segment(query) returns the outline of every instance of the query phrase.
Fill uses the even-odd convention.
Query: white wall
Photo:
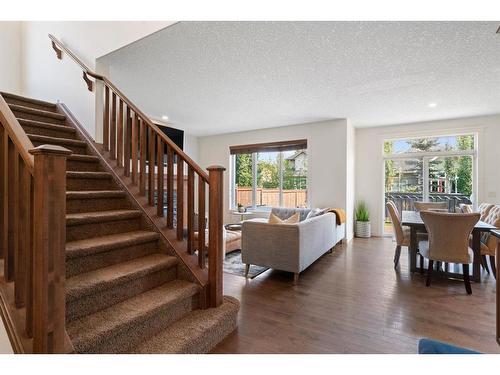
[[[91,134],[95,136],[95,94],[87,90],[86,85],[82,78],[82,71],[71,59],[63,54],[63,61],[57,60],[47,35],[51,33],[69,47],[90,69],[95,69],[96,59],[173,23],[171,22],[143,22],[133,21],[127,22],[97,21],[87,22],[29,22],[22,23],[23,94],[27,96],[50,101],[63,101]]]
[[[382,154],[383,148],[383,140],[387,138],[420,136],[425,135],[443,135],[457,133],[465,131],[478,133],[478,202],[488,202],[500,204],[500,142],[500,115],[495,115],[418,123],[369,128],[356,128],[356,200],[365,200],[371,212],[373,234],[379,236],[383,234],[383,222],[384,204],[383,200],[384,186],[384,171]]]
[[[0,22],[0,48],[2,55],[0,59],[0,91],[11,92],[9,93],[21,94],[22,89],[21,72],[21,67],[22,63],[21,56],[21,22],[17,21],[13,21],[9,22]]]
[[[335,120],[252,131],[226,134],[198,138],[199,150],[198,155],[201,166],[205,168],[210,165],[221,165],[226,168],[224,179],[224,201],[225,223],[236,220],[229,214],[230,206],[229,190],[230,184],[230,161],[229,146],[236,145],[302,139],[308,139],[308,184],[309,203],[313,207],[339,207],[347,209],[348,231],[347,238],[352,238],[352,202],[347,202],[350,196],[347,192],[348,188],[354,187],[354,175],[348,183],[347,154],[351,154],[349,161],[353,164],[354,154],[352,148],[348,153],[348,145],[352,144],[354,132],[348,121],[344,119]]]

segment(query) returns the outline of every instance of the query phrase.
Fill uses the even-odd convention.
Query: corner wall
[[[396,137],[435,136],[457,133],[465,131],[478,133],[478,182],[477,201],[500,204],[500,175],[499,171],[500,153],[500,114],[491,116],[486,116],[454,119],[389,126],[368,128],[356,128],[356,164],[355,168],[356,184],[356,200],[365,200],[371,212],[372,234],[376,236],[383,236],[384,191],[383,140]]]
[[[0,91],[18,94],[22,94],[22,47],[21,21],[4,21],[0,23],[0,45],[2,53],[2,57],[0,59]]]
[[[353,166],[354,160],[354,131],[350,123],[345,119],[335,120],[251,131],[225,134],[198,138],[199,150],[198,154],[200,165],[204,168],[214,164],[221,165],[227,169],[224,175],[224,205],[225,223],[238,219],[230,214],[230,197],[229,192],[231,173],[229,147],[235,145],[302,139],[308,139],[308,194],[311,207],[340,207],[347,210],[347,239],[352,238],[352,199],[354,195],[354,174],[348,171],[349,165]],[[351,188],[352,194],[347,192]]]
[[[174,23],[165,21],[157,22],[147,22],[129,21],[125,22],[103,21],[65,22],[22,22],[22,54],[23,66],[22,73],[23,79],[22,94],[34,98],[55,102],[59,101],[64,102],[94,138],[96,133],[96,123],[95,92],[88,91],[85,83],[82,78],[82,69],[63,53],[62,61],[57,59],[47,34],[52,34],[68,46],[90,69],[95,69],[96,59],[101,56],[126,45],[165,27]]]

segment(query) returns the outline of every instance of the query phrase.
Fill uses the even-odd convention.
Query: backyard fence
[[[274,189],[256,188],[256,199],[255,206],[264,206],[275,207],[280,206],[280,191],[279,189]],[[286,207],[302,207],[307,205],[307,190],[302,189],[300,190],[282,190],[283,198],[283,202],[281,206]],[[242,188],[238,187],[236,190],[236,203],[242,204],[243,206],[248,207],[252,206],[252,188]]]

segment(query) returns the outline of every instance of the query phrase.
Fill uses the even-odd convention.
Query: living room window
[[[250,210],[265,209],[272,207],[307,207],[308,203],[307,188],[307,173],[308,169],[307,154],[307,140],[302,140],[291,141],[235,146],[230,147],[232,161],[231,202],[232,209],[236,209],[239,204]]]

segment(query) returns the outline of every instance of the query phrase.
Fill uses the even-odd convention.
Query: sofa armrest
[[[301,272],[326,252],[335,246],[336,242],[336,216],[332,213],[326,213],[326,214],[303,221],[297,224],[299,231],[300,267]]]
[[[299,272],[299,228],[297,224],[270,224],[266,222],[250,221],[244,221],[242,227],[242,260],[244,263],[263,266],[291,272]]]

